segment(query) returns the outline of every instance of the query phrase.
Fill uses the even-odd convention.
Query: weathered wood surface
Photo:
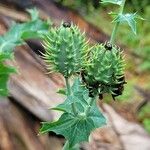
[[[108,117],[108,122],[107,126],[101,129],[98,129],[92,134],[91,139],[90,146],[86,149],[93,150],[149,150],[150,148],[150,137],[142,127],[136,123],[127,121],[116,112],[115,112],[113,108],[106,104],[104,104],[103,107],[106,117]]]
[[[41,61],[42,61],[39,57],[38,61],[33,55],[37,55],[27,46],[23,46],[25,47],[20,47],[16,49],[15,53],[16,67],[18,68],[19,74],[12,75],[11,79],[9,83],[9,87],[11,96],[15,98],[19,103],[28,109],[34,114],[42,120],[47,120],[47,121],[52,119],[52,114],[51,110],[47,110],[50,108],[54,106],[62,101],[62,97],[60,97],[57,93],[56,95],[57,90],[63,86],[63,81],[61,77],[53,75],[47,75],[46,72],[42,66],[40,62]]]
[[[63,141],[58,139],[58,138],[46,135],[42,136],[38,136],[38,131],[40,126],[40,122],[36,117],[31,114],[25,109],[20,106],[13,101],[9,101],[8,99],[1,99],[0,104],[0,150],[60,150],[62,146]]]

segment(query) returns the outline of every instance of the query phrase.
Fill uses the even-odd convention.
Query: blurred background
[[[137,35],[134,35],[126,24],[120,25],[117,35],[116,42],[124,51],[126,63],[126,72],[125,74],[127,83],[125,87],[123,95],[117,97],[115,102],[112,100],[111,96],[105,95],[104,100],[100,102],[101,108],[108,119],[108,125],[102,129],[98,129],[91,134],[90,142],[81,144],[81,149],[86,150],[150,150],[150,0],[126,0],[125,12],[136,12],[145,19],[137,22]],[[17,47],[15,50],[15,61],[7,63],[14,65],[18,68],[19,74],[12,75],[9,82],[10,96],[6,98],[0,98],[0,150],[61,150],[64,143],[63,137],[50,133],[47,135],[38,136],[38,129],[39,131],[41,121],[51,121],[57,118],[59,114],[48,109],[60,103],[64,98],[56,93],[58,89],[64,86],[63,78],[57,74],[53,74],[47,75],[45,65],[41,58],[39,56],[39,51],[44,51],[39,40],[28,40],[26,45]],[[107,6],[100,3],[99,0],[0,0],[0,35],[4,35],[11,26],[14,21],[21,23],[29,20],[29,15],[26,11],[26,9],[35,7],[38,9],[41,20],[49,19],[54,26],[58,26],[62,21],[71,21],[79,26],[80,29],[85,32],[91,44],[108,41],[113,28],[112,17],[108,13],[112,11],[118,11],[117,7],[112,5]]]

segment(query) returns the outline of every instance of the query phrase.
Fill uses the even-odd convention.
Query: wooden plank
[[[53,136],[44,135],[42,136],[38,136],[38,134],[40,126],[40,121],[26,110],[27,109],[24,109],[19,105],[11,100],[6,99],[0,102],[0,149],[3,150],[60,150],[62,147],[62,141],[57,138]]]
[[[28,14],[22,11],[17,10],[10,8],[9,7],[9,6],[1,4],[0,5],[0,14],[14,19],[15,20],[17,20],[23,22],[29,20],[29,15],[26,15]]]
[[[29,48],[30,47],[25,46],[21,47],[19,47],[15,52],[15,60],[16,60],[14,64],[18,69],[19,74],[12,75],[9,85],[10,93],[13,98],[27,109],[33,113],[34,115],[42,120],[51,120],[55,116],[54,113],[49,110],[48,109],[55,106],[60,103],[63,99],[64,98],[59,96],[61,95],[56,94],[56,93],[58,89],[59,88],[63,87],[63,81],[61,76],[57,75],[57,76],[53,75],[49,76],[46,73],[46,71],[37,60],[33,56],[37,54],[31,52],[33,51]]]

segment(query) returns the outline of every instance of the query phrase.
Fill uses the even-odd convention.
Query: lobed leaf
[[[7,83],[10,74],[15,72],[15,69],[11,67],[4,65],[4,63],[7,59],[11,59],[13,55],[13,49],[17,46],[24,44],[25,42],[24,40],[36,38],[41,38],[43,34],[47,33],[49,27],[49,23],[45,21],[42,21],[38,16],[38,11],[35,9],[31,10],[27,10],[30,12],[31,16],[31,20],[25,23],[19,24],[21,23],[14,23],[6,34],[2,36],[0,36],[0,96],[6,96],[8,93],[7,87]]]
[[[80,80],[78,79],[80,78],[77,78],[74,83],[72,87],[71,86],[72,95],[68,96],[65,101],[61,104],[60,104],[54,108],[53,109],[53,110],[57,110],[66,112],[74,114],[73,113],[71,104],[74,103],[76,104],[74,105],[76,105],[79,112],[84,112],[85,110],[89,105],[90,98],[89,97],[89,93],[87,89],[86,90],[85,86],[82,85]]]
[[[87,116],[85,113],[80,113],[79,115],[75,116],[70,113],[65,113],[60,117],[58,121],[54,122],[45,122],[42,124],[42,128],[40,129],[40,133],[43,134],[52,131],[56,133],[57,134],[63,135],[69,142],[69,146],[71,147],[78,143],[85,141],[88,141],[90,133],[95,129],[99,127],[101,127],[106,124],[106,120],[105,118],[99,110],[96,105],[96,102],[92,107],[90,112],[89,112]]]
[[[27,9],[27,12],[30,14],[32,22],[33,21],[39,19],[39,13],[36,8],[32,8],[34,9]]]
[[[135,13],[127,13],[125,14],[120,14],[116,15],[115,20],[114,18],[113,22],[118,22],[122,23],[127,22],[134,34],[136,34],[136,29],[137,31],[136,26],[136,19],[139,19],[144,20],[144,19]]]
[[[105,118],[100,111],[96,104],[96,100],[93,100],[93,104],[89,103],[91,102],[91,98],[89,98],[89,93],[87,89],[82,85],[80,80],[77,78],[71,88],[72,95],[69,95],[65,101],[65,102],[61,104],[54,108],[52,109],[58,110],[64,112],[57,122],[44,122],[40,131],[41,134],[46,133],[52,131],[56,133],[57,134],[63,135],[69,142],[69,146],[71,147],[78,143],[79,143],[83,141],[88,141],[89,136],[91,132],[93,130],[106,124],[106,120]],[[72,104],[73,102],[76,106],[77,110],[77,115],[74,114],[72,108]]]
[[[128,14],[119,14],[114,20],[114,22],[121,22],[119,23],[127,22],[128,24],[131,28],[135,35],[136,33],[136,27],[135,14],[131,14],[127,13]]]

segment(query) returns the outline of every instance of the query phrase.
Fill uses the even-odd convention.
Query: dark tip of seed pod
[[[69,22],[63,22],[63,27],[68,28],[70,28],[71,27],[71,23]]]
[[[105,46],[104,44],[106,50],[112,50],[112,44],[110,42],[106,42]]]
[[[99,94],[99,99],[102,100],[103,100],[103,94]]]
[[[118,78],[118,82],[122,82],[122,84],[127,84],[127,82],[125,80],[125,76],[122,76],[122,74],[120,78]]]
[[[122,95],[124,88],[123,84],[121,83],[122,84],[117,84],[113,85],[113,88],[115,88],[112,92],[116,94],[112,94],[113,101],[114,100],[116,99],[114,98],[120,95]]]

